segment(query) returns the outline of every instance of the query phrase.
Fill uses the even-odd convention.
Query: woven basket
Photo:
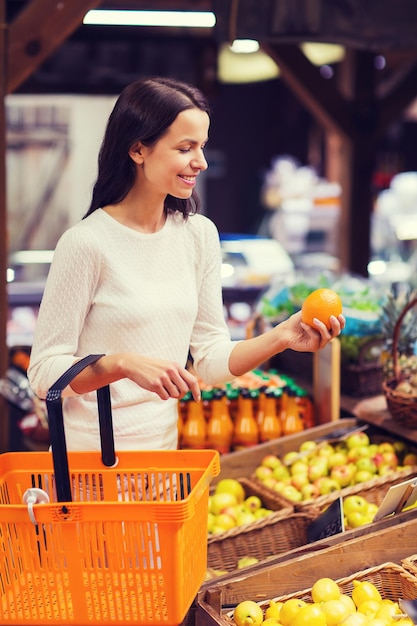
[[[308,544],[307,530],[310,523],[320,514],[310,510],[302,513],[292,513],[284,516],[280,513],[272,514],[256,523],[237,528],[220,535],[215,535],[208,540],[208,552],[207,563],[209,568],[231,572],[236,569],[238,560],[243,557],[254,557],[260,561],[272,556],[277,555],[302,546]]]
[[[402,566],[408,571],[417,577],[417,554],[414,554],[402,560]]]
[[[208,542],[209,547],[213,543],[218,543],[240,535],[245,532],[261,528],[266,524],[272,523],[276,520],[290,516],[294,511],[294,507],[292,503],[276,494],[271,490],[267,490],[260,488],[255,482],[243,477],[236,479],[244,488],[246,498],[254,495],[259,497],[262,502],[262,506],[274,512],[264,518],[260,518],[252,523],[238,526],[219,534],[209,535]],[[212,487],[209,493],[214,493],[214,487]],[[226,569],[224,566],[217,569]],[[249,554],[245,553],[241,556],[246,556]],[[210,567],[218,567],[209,564]]]
[[[382,388],[386,399],[388,409],[395,421],[407,428],[417,428],[417,396],[411,396],[395,389],[398,384],[406,379],[401,373],[398,355],[398,344],[401,327],[404,318],[410,309],[414,307],[417,302],[417,298],[414,298],[404,307],[395,325],[393,333],[392,354],[394,373],[394,377],[383,382]]]
[[[351,495],[362,495],[369,502],[380,505],[386,493],[391,486],[401,483],[410,478],[417,476],[417,466],[410,466],[410,468],[406,469],[383,476],[377,476],[371,480],[338,490],[322,496],[309,500],[293,503],[295,512],[304,512],[309,511],[313,514],[316,509],[323,510],[340,497],[345,497]],[[267,487],[259,485],[258,489],[261,495],[270,490]],[[257,478],[252,481],[256,482]]]
[[[351,596],[354,580],[371,582],[379,591],[383,599],[389,599],[396,602],[400,599],[411,600],[417,598],[417,578],[400,565],[391,562],[387,562],[378,566],[359,571],[351,575],[337,580],[341,593]],[[312,602],[311,589],[306,589],[295,593],[273,598],[274,602],[284,602],[289,599],[300,599],[310,603]],[[230,624],[236,624],[233,620],[233,610],[224,615]],[[270,605],[270,600],[258,603],[265,610]],[[321,574],[319,571],[316,578],[320,578]]]
[[[383,376],[383,369],[379,358],[370,360],[368,359],[371,348],[382,348],[383,341],[382,338],[374,338],[361,346],[357,363],[341,363],[341,388],[344,393],[358,397],[377,395],[381,394],[382,390]]]

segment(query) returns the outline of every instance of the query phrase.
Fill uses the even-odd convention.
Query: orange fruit
[[[325,324],[330,331],[331,328],[329,320],[331,315],[338,317],[342,312],[342,302],[338,294],[333,290],[326,288],[321,288],[314,291],[306,297],[302,305],[301,314],[302,322],[314,328],[313,321],[315,317]]]

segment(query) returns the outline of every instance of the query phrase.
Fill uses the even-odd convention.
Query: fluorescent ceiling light
[[[127,26],[149,26],[172,27],[210,28],[214,26],[217,21],[213,12],[181,11],[151,11],[129,10],[98,10],[89,10],[84,17],[83,24]]]
[[[259,51],[259,42],[255,40],[249,39],[235,39],[232,43],[230,47],[231,51],[238,54],[240,53],[245,54]]]

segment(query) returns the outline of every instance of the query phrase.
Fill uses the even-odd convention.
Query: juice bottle
[[[208,421],[207,428],[206,448],[215,449],[221,454],[230,452],[234,427],[229,411],[229,406],[225,390],[220,389],[214,389],[212,394],[211,405],[211,414]]]
[[[295,402],[295,390],[288,386],[284,389],[283,399],[285,395],[285,412],[282,413],[282,423],[283,435],[295,434],[304,430],[304,425],[299,413],[298,407]]]
[[[232,442],[233,450],[237,451],[245,448],[257,445],[259,441],[259,430],[258,425],[254,416],[253,401],[252,395],[249,389],[245,388],[241,388],[238,400],[238,412],[235,420],[233,438]]]
[[[264,391],[265,396],[264,413],[262,422],[259,427],[259,438],[260,442],[263,442],[278,438],[282,435],[283,430],[280,418],[277,413],[277,409],[275,389],[273,388],[269,388]]]
[[[315,425],[314,409],[313,402],[310,396],[306,390],[298,386],[294,388],[296,394],[295,398],[295,402],[298,408],[300,416],[303,422],[305,430],[311,428]]]
[[[203,449],[206,447],[207,425],[204,415],[202,399],[198,403],[191,397],[187,403],[187,415],[182,428],[181,441],[180,439],[182,449]]]

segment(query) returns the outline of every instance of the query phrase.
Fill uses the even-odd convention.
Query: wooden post
[[[7,263],[7,217],[5,155],[6,151],[5,146],[5,109],[4,98],[6,91],[7,76],[6,69],[6,51],[7,31],[5,19],[5,0],[0,0],[0,116],[0,243],[0,274],[4,277],[0,284],[0,377],[3,377],[7,369],[8,363],[7,338],[7,319],[8,305],[6,275]],[[0,396],[0,453],[7,451],[9,446],[9,417],[8,402]]]

